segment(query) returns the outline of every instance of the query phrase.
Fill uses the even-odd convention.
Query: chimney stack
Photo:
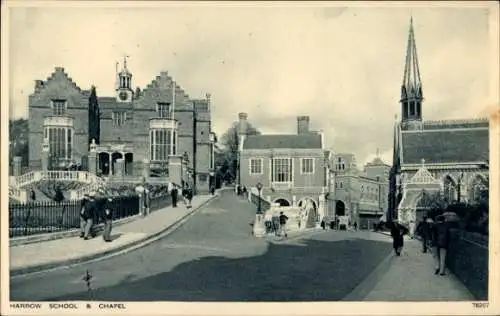
[[[309,125],[310,117],[308,116],[298,116],[297,119],[297,134],[306,134],[310,132],[309,129]]]
[[[247,132],[247,125],[248,127],[247,118],[247,113],[242,112],[238,114],[239,120],[239,127],[238,134],[241,135],[245,135]]]

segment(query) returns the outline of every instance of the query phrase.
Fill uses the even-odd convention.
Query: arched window
[[[470,195],[470,199],[472,203],[476,203],[480,202],[483,194],[483,192],[487,190],[487,185],[485,181],[480,176],[476,176],[472,182]]]
[[[450,203],[456,200],[457,196],[457,190],[456,185],[453,180],[450,176],[446,176],[444,180],[444,199],[449,203]]]

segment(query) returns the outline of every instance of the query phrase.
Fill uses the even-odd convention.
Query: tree
[[[220,166],[222,174],[226,175],[224,180],[234,180],[237,174],[238,164],[238,151],[240,144],[239,132],[240,126],[240,122],[234,122],[230,128],[222,135],[220,142],[223,148],[220,152],[216,154],[215,161],[216,159],[216,165]],[[259,131],[249,123],[247,123],[247,128],[246,135],[259,135],[261,131]],[[230,177],[232,179],[227,179]]]
[[[29,158],[28,154],[29,150],[28,144],[29,136],[29,131],[28,120],[23,118],[19,118],[21,119],[9,120],[9,162],[11,165],[13,157],[18,156],[22,157],[22,165],[27,167]]]

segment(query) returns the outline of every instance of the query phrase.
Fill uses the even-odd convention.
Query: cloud
[[[312,129],[325,131],[328,146],[337,152],[353,152],[360,161],[365,161],[380,148],[381,153],[391,152],[394,115],[400,112],[399,98],[410,13],[414,18],[416,40],[425,97],[423,112],[426,119],[471,117],[482,109],[488,93],[488,12],[480,8],[373,8],[254,6],[212,6],[207,5],[147,8],[14,8],[10,16],[10,116],[18,117],[27,115],[27,96],[32,93],[35,79],[46,79],[57,65],[64,66],[76,83],[85,89],[95,84],[99,95],[113,95],[115,64],[125,53],[131,56],[129,66],[133,73],[134,85],[144,87],[162,70],[167,70],[192,98],[203,97],[207,91],[212,94],[214,129],[220,135],[236,120],[238,112],[247,112],[253,125],[267,133],[294,133],[296,128],[296,115],[310,115]]]

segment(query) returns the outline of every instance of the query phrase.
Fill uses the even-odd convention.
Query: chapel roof
[[[253,135],[247,136],[243,144],[243,149],[322,149],[321,134],[301,134],[299,135],[293,134],[291,135]]]
[[[488,122],[478,120],[470,123],[464,121],[448,122],[444,124],[438,124],[438,122],[431,122],[421,130],[417,131],[401,131],[402,161],[403,164],[419,164],[425,158],[426,164],[441,163],[456,163],[485,161],[489,159],[489,137]]]

